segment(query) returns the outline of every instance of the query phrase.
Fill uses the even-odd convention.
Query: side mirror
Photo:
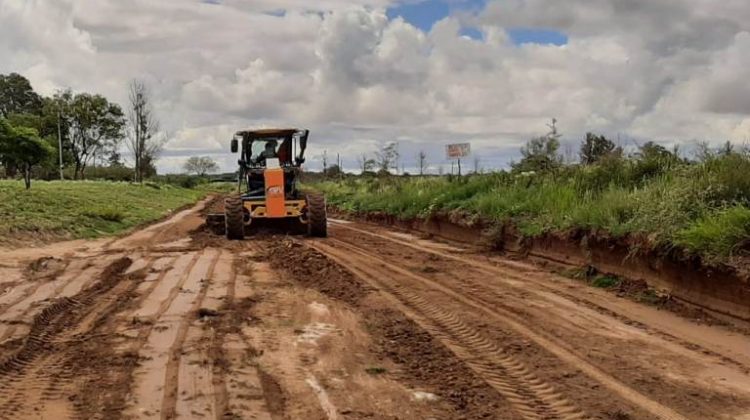
[[[299,137],[301,138],[299,139],[300,143],[300,147],[303,152],[307,147],[307,142],[309,135],[309,130],[305,130],[303,135]]]
[[[238,149],[238,140],[235,138],[234,137],[231,141],[231,153],[237,153]]]

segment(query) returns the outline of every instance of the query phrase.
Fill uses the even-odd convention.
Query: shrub
[[[105,221],[118,223],[123,221],[125,217],[123,213],[118,210],[110,208],[103,208],[99,209],[93,209],[85,211],[83,214],[88,217],[93,218],[97,218]]]
[[[727,257],[735,254],[746,247],[750,241],[750,209],[744,206],[735,206],[709,214],[677,233],[675,243],[679,246],[689,251],[703,256],[709,259],[714,259],[718,257]]]

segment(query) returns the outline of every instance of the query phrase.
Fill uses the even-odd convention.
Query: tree
[[[581,145],[579,156],[580,154],[581,163],[585,165],[590,165],[596,163],[606,156],[622,154],[622,149],[616,146],[615,143],[606,138],[602,135],[598,136],[591,133],[587,133],[584,141]]]
[[[148,171],[161,152],[165,143],[166,136],[160,136],[160,125],[151,105],[151,98],[149,90],[144,83],[138,80],[133,80],[129,86],[129,97],[130,107],[128,111],[128,145],[133,155],[135,163],[135,182],[142,182]]]
[[[417,167],[419,171],[419,176],[424,175],[425,171],[426,171],[428,166],[427,163],[427,153],[422,150],[418,152],[417,157]]]
[[[8,75],[0,75],[0,117],[6,118],[11,114],[40,114],[42,107],[42,99],[33,89],[28,79],[16,73],[12,73]]]
[[[125,124],[124,115],[119,105],[110,102],[101,95],[83,94],[74,95],[67,106],[70,113],[70,149],[75,165],[74,179],[85,179],[85,169],[92,158],[108,148],[115,149],[123,137],[123,131]]]
[[[678,160],[678,157],[664,147],[652,141],[648,141],[640,147],[638,153],[637,151],[636,156],[642,160],[647,161],[655,161],[659,160],[664,161],[671,161]]]
[[[338,164],[333,164],[327,168],[324,174],[327,177],[334,178],[338,178],[343,176],[344,174],[341,168]]]
[[[391,142],[384,145],[381,150],[376,153],[376,164],[379,171],[377,172],[382,174],[388,172],[392,169],[397,169],[397,165],[399,157],[398,147],[398,143],[394,142]]]
[[[553,118],[550,124],[546,124],[550,128],[550,132],[544,136],[531,139],[527,143],[521,150],[522,158],[520,162],[511,164],[513,170],[519,172],[544,172],[557,169],[562,163],[562,158],[558,153],[560,146],[560,135],[557,128],[557,120]]]
[[[31,171],[34,166],[49,158],[53,152],[52,148],[38,136],[38,132],[34,128],[20,127],[14,127],[4,119],[0,119],[0,156],[4,161],[13,163],[23,171],[25,185],[28,190],[31,186]]]
[[[202,177],[209,173],[212,173],[218,171],[218,164],[211,158],[207,156],[193,156],[186,161],[184,165],[184,169],[189,173],[194,173],[197,175]]]
[[[558,153],[560,145],[558,138],[548,136],[530,139],[525,146],[521,149],[522,158],[520,162],[511,164],[514,171],[521,172],[543,172],[557,169],[561,164],[561,158]]]
[[[376,162],[374,159],[370,158],[364,152],[357,158],[359,167],[362,173],[369,172],[373,170],[376,166]]]

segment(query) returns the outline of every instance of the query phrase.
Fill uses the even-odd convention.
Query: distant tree
[[[563,159],[559,154],[560,144],[560,135],[557,128],[557,120],[553,118],[548,126],[551,131],[544,136],[531,139],[521,149],[522,159],[518,162],[510,163],[514,172],[544,172],[554,170],[558,168],[562,165]]]
[[[117,151],[116,150],[109,154],[107,161],[108,165],[111,167],[120,167],[124,166],[121,154]]]
[[[562,158],[558,153],[560,143],[557,138],[549,136],[545,136],[529,140],[525,146],[521,148],[522,159],[518,162],[511,165],[514,171],[519,172],[543,172],[553,170],[559,168],[562,162]]]
[[[397,169],[398,160],[400,155],[398,151],[398,143],[394,142],[391,142],[384,145],[376,154],[376,163],[380,173],[388,172],[392,169]]]
[[[644,160],[664,160],[669,161],[678,159],[678,157],[664,147],[652,141],[648,141],[640,147],[636,155],[639,159]]]
[[[85,179],[85,170],[92,158],[106,148],[113,147],[123,138],[123,131],[125,124],[124,115],[119,105],[110,102],[102,96],[83,93],[60,98],[69,101],[65,106],[69,113],[70,122],[69,147],[75,166],[74,179]]]
[[[581,163],[585,165],[590,165],[595,163],[607,156],[622,154],[622,149],[616,146],[616,144],[602,135],[597,136],[597,135],[591,133],[587,133],[584,141],[581,145],[580,152],[579,152]]]
[[[335,178],[341,177],[343,174],[343,172],[341,168],[338,164],[334,164],[332,165],[327,167],[324,174],[326,177]]]
[[[728,156],[734,153],[735,153],[735,148],[733,144],[729,141],[726,141],[719,150],[719,155],[724,156]]]
[[[28,79],[16,73],[12,73],[7,75],[0,75],[0,117],[7,117],[11,114],[40,114],[43,105],[42,98],[33,89]]]
[[[475,155],[473,159],[473,166],[474,172],[475,174],[479,174],[481,171],[480,165],[481,161],[479,155]]]
[[[204,176],[210,173],[216,172],[219,168],[217,163],[211,158],[207,156],[193,156],[186,161],[184,165],[184,169],[189,173],[193,173],[199,176]]]
[[[49,158],[53,151],[51,147],[38,136],[38,132],[34,128],[20,127],[14,127],[4,119],[0,119],[0,156],[4,162],[11,162],[22,169],[26,189],[31,188],[31,173],[33,167]]]
[[[367,154],[363,153],[357,159],[359,167],[362,173],[371,172],[375,168],[377,163],[374,159],[368,157]]]
[[[148,165],[152,166],[164,147],[167,136],[160,136],[160,125],[152,106],[150,92],[146,85],[138,80],[132,80],[129,87],[128,131],[127,129],[128,146],[133,154],[135,163],[135,182],[142,182],[146,176]]]
[[[427,161],[427,155],[425,151],[421,150],[420,150],[417,155],[417,167],[419,171],[419,175],[423,175],[426,171],[428,166]]]

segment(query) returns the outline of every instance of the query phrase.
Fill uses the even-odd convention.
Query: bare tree
[[[375,168],[376,162],[374,159],[370,158],[363,152],[357,159],[359,167],[362,173],[366,172],[371,171]]]
[[[481,161],[479,155],[475,155],[473,160],[474,174],[478,174],[481,172],[481,168],[480,165]]]
[[[133,155],[135,163],[135,182],[143,182],[145,175],[161,152],[166,141],[166,137],[160,131],[160,125],[151,105],[151,99],[149,90],[145,84],[138,80],[133,80],[129,86],[129,97],[130,107],[128,111],[128,146]]]
[[[387,172],[391,169],[398,169],[398,161],[400,156],[398,150],[398,143],[394,142],[391,142],[384,145],[381,150],[376,153],[377,158],[376,162],[380,172]]]
[[[202,177],[210,173],[216,172],[219,168],[217,163],[211,158],[207,156],[193,156],[188,159],[182,167],[189,173],[194,173],[197,175]]]
[[[420,150],[417,155],[417,166],[419,173],[419,175],[424,175],[425,171],[426,171],[428,166],[427,161],[427,155],[425,151],[421,150]]]

